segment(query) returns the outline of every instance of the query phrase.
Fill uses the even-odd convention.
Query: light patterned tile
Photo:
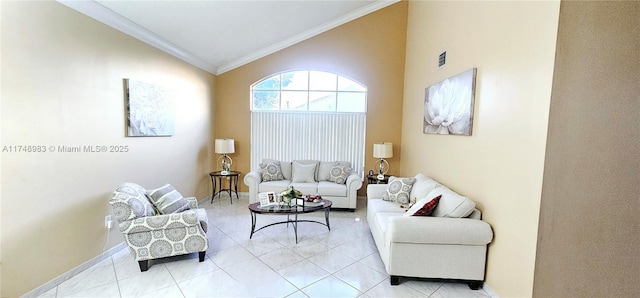
[[[416,279],[409,279],[401,281],[402,285],[404,285],[416,290],[429,296],[436,292],[445,282],[439,281],[435,281]]]
[[[474,297],[481,298],[490,297],[485,291],[481,289],[477,290],[471,290],[466,283],[449,283],[445,283],[439,288],[435,292],[431,297],[439,298],[440,297]]]
[[[362,293],[357,290],[341,280],[333,276],[329,276],[321,280],[302,289],[304,294],[310,297],[359,297]]]
[[[291,294],[299,290],[285,279],[259,260],[255,258],[248,261],[240,262],[237,263],[233,266],[222,269],[226,272],[234,279],[251,290],[252,296],[269,297],[283,297]]]
[[[241,243],[243,247],[255,256],[259,257],[260,256],[283,247],[281,244],[268,237],[263,234],[256,234],[249,240],[247,236],[247,240]]]
[[[175,284],[174,280],[164,264],[156,264],[148,269],[149,270],[128,278],[119,281],[120,290],[122,297],[138,297]]]
[[[395,286],[391,286],[388,278],[364,293],[370,297],[428,297],[423,293],[416,290],[403,283]],[[455,295],[450,297],[456,297]]]
[[[387,278],[387,275],[371,269],[367,266],[363,264],[359,263],[355,263],[333,274],[338,278],[344,281],[355,288],[362,292],[366,292]]]
[[[222,270],[218,270],[181,282],[178,285],[184,296],[188,298],[205,297],[248,297],[252,296],[251,291],[246,287],[235,280],[228,274]]]
[[[378,252],[376,252],[358,261],[361,263],[381,273],[386,274],[387,274],[384,263],[383,262]]]
[[[65,281],[58,286],[57,294],[59,297],[72,295],[73,294],[83,292],[87,290],[108,284],[116,281],[115,269],[111,257],[104,260],[86,270]]]
[[[211,260],[218,266],[222,268],[233,266],[239,261],[249,260],[255,258],[253,255],[241,246],[235,246],[215,251],[208,255]]]
[[[285,247],[280,248],[270,252],[259,257],[259,259],[271,268],[276,271],[301,261],[305,259],[294,252],[290,249]]]
[[[209,258],[205,258],[204,262],[199,262],[199,259],[195,253],[195,257],[163,263],[176,282],[181,282],[198,276],[207,273],[208,273],[216,270],[220,268],[212,262]]]
[[[311,257],[318,254],[322,252],[328,251],[330,248],[326,242],[322,241],[318,241],[313,239],[302,241],[296,245],[291,247],[294,252],[306,258]]]
[[[82,291],[75,292],[70,294],[65,294],[59,295],[56,297],[82,297],[103,298],[120,297],[119,286],[118,288],[118,283],[114,281],[105,285],[87,289]]]
[[[168,287],[157,290],[138,297],[136,298],[183,298],[184,296],[178,285],[173,285]]]
[[[338,250],[331,249],[331,250],[324,252],[318,254],[307,259],[313,263],[325,270],[331,273],[334,273],[356,262],[356,261],[348,257],[343,254]]]
[[[305,260],[302,261],[285,268],[278,271],[278,273],[298,288],[303,288],[329,275],[329,273],[321,268],[310,262]]]
[[[358,238],[353,240],[334,248],[340,251],[345,255],[353,259],[358,260],[362,259],[376,252],[377,252],[377,247],[369,245],[367,241],[364,241],[360,238]]]

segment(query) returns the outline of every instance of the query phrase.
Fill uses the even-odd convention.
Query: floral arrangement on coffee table
[[[280,195],[282,195],[283,200],[286,204],[290,204],[293,199],[296,198],[303,196],[301,191],[297,190],[292,186],[290,186],[290,187],[280,193]]]

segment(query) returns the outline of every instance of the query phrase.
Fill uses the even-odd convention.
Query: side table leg
[[[215,195],[216,185],[214,176],[210,176],[212,185],[212,192],[211,199],[211,203],[212,205]]]
[[[239,175],[237,176],[235,176],[235,184],[234,186],[237,200],[239,200],[238,191],[238,185]]]

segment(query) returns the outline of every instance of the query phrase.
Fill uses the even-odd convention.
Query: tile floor
[[[473,291],[464,283],[442,282],[404,279],[399,286],[391,286],[366,221],[366,201],[359,201],[357,212],[335,211],[330,212],[331,232],[324,226],[311,223],[300,223],[298,231],[299,243],[295,244],[293,228],[284,224],[270,227],[256,233],[253,239],[249,239],[251,221],[247,207],[248,197],[240,195],[240,200],[230,204],[228,196],[223,195],[221,199],[216,198],[213,204],[208,201],[201,202],[200,207],[207,209],[209,220],[209,231],[210,247],[204,262],[199,264],[197,254],[182,256],[154,261],[147,272],[142,273],[126,248],[45,293],[39,297],[491,297],[484,289]],[[258,215],[257,222],[258,227],[284,219],[281,215]],[[323,211],[306,216],[323,220]]]

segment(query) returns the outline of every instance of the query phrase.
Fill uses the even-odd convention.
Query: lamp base
[[[221,171],[221,175],[229,175],[230,173],[230,172],[226,170],[222,170],[224,171]]]
[[[385,177],[384,174],[378,174],[377,177],[378,180],[384,180]]]

